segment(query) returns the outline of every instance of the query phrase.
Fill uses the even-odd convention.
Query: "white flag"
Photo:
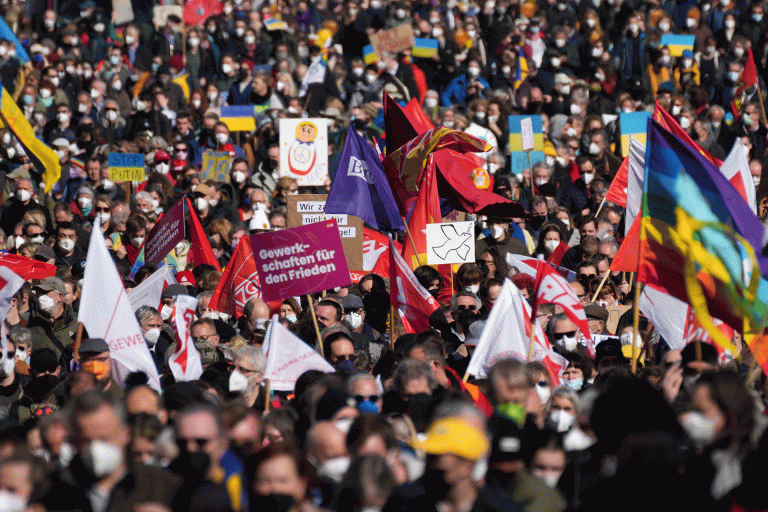
[[[154,361],[140,329],[121,279],[102,236],[91,236],[87,255],[78,320],[82,322],[90,337],[104,339],[110,348],[110,357],[112,361],[113,376],[117,382],[123,383],[126,377],[132,372],[143,371],[148,377],[149,385],[160,392],[159,378]],[[99,220],[97,216],[92,233],[99,234]]]
[[[746,194],[746,201],[753,212],[757,213],[756,202],[756,192],[754,183],[749,166],[748,153],[740,138],[736,138],[731,151],[721,166],[721,171],[733,186],[741,193],[739,182],[743,187]]]
[[[176,349],[169,359],[168,363],[176,381],[189,381],[199,379],[203,372],[200,355],[193,343],[189,327],[193,319],[198,302],[197,298],[180,294],[175,297],[171,322],[176,336]]]
[[[518,289],[510,279],[505,279],[503,287],[492,309],[467,369],[467,373],[478,378],[486,378],[488,370],[497,362],[510,357],[523,362],[527,361],[530,341],[531,317],[530,308]],[[547,368],[555,384],[560,384],[560,375],[565,367],[565,359],[549,349],[549,344],[540,326],[535,321],[536,327],[532,360],[541,361]]]
[[[642,201],[646,146],[640,142],[630,137],[630,142],[628,160],[628,170],[627,193],[626,208],[625,231],[625,237],[628,232],[636,216],[640,214]]]
[[[166,286],[178,283],[168,265],[164,265],[148,277],[132,290],[128,292],[128,296],[134,311],[138,310],[141,306],[150,306],[159,309],[162,292]]]
[[[11,306],[11,302],[14,296],[24,283],[26,281],[7,267],[0,267],[0,323],[3,323],[0,327],[0,350],[2,350],[0,357],[0,361],[3,366],[7,366],[6,370],[13,371],[13,360],[7,358],[7,339],[5,325],[5,320]]]
[[[274,317],[267,329],[262,349],[266,353],[267,361],[264,378],[269,379],[271,391],[293,391],[297,379],[308,370],[317,370],[328,373],[334,372],[334,368],[316,351],[282,325]]]

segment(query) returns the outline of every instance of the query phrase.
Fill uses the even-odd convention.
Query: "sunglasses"
[[[365,401],[374,402],[378,401],[380,399],[380,395],[357,395],[354,397],[357,404],[359,404]]]
[[[477,307],[474,305],[460,305],[456,307],[458,311],[466,310],[475,311],[477,310]]]
[[[561,333],[554,333],[553,335],[554,339],[558,340],[563,338],[566,337],[574,337],[577,331],[573,330],[574,331],[570,331]]]
[[[347,360],[354,362],[356,361],[356,355],[354,354],[350,354],[348,355],[341,355],[336,357],[335,360],[336,363],[340,363]]]
[[[180,449],[184,451],[189,444],[189,443],[193,443],[197,450],[204,450],[213,439],[207,438],[177,438],[176,442]]]

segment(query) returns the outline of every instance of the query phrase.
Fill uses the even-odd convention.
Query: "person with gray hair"
[[[434,391],[438,388],[439,384],[428,364],[419,360],[411,359],[406,359],[398,364],[393,375],[391,386],[391,390],[395,391],[405,403],[414,395],[423,394],[432,395]]]
[[[574,423],[580,412],[580,399],[576,391],[567,386],[559,386],[553,390],[546,406],[547,415],[546,424],[554,430],[560,433],[568,431]]]
[[[259,411],[264,411],[268,397],[261,387],[266,366],[266,358],[260,347],[247,345],[235,351],[229,381],[229,391],[238,394],[247,407],[252,407]]]

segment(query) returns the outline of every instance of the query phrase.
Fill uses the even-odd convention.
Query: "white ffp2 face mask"
[[[230,374],[228,386],[230,392],[235,393],[242,393],[247,389],[248,385],[248,379],[244,375],[237,371],[232,371]]]
[[[83,461],[86,466],[98,479],[113,474],[119,468],[123,461],[124,454],[122,448],[114,444],[99,440],[93,440],[82,454]]]
[[[144,337],[149,347],[153,347],[157,342],[161,333],[159,328],[153,328],[148,330],[144,333]]]
[[[352,312],[344,316],[345,320],[352,330],[356,329],[363,323],[362,315],[356,312]]]
[[[55,303],[54,299],[47,295],[40,295],[38,298],[38,302],[40,309],[49,314],[53,314],[55,311]]]

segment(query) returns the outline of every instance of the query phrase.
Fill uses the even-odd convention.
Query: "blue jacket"
[[[466,96],[466,88],[472,81],[465,72],[453,79],[443,92],[441,96],[442,105],[447,107],[452,105],[464,103]],[[485,89],[489,88],[489,84],[479,75],[475,80],[481,83]]]

